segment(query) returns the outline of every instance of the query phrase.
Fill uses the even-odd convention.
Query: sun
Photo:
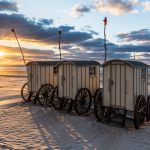
[[[0,57],[2,57],[6,54],[4,52],[0,52]]]

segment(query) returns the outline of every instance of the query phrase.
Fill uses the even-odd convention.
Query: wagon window
[[[93,67],[89,67],[89,76],[95,76],[96,74],[96,67],[94,66],[95,67],[91,66]]]
[[[141,70],[141,76],[142,80],[145,80],[146,76],[146,70],[147,69],[143,68]]]
[[[54,67],[54,71],[53,69],[55,75],[56,74],[58,73],[58,67]]]

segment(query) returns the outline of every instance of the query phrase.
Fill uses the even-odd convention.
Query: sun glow
[[[2,57],[6,54],[4,52],[0,52],[0,57]]]

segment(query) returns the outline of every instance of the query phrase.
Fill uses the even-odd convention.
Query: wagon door
[[[120,64],[116,63],[118,64],[112,64],[110,68],[110,84],[109,82],[110,90],[110,105],[119,106],[123,106],[123,107],[125,106],[126,94],[126,68],[124,64]]]
[[[61,83],[62,93],[62,97],[68,98],[72,99],[73,95],[73,65],[71,64],[63,64],[62,67]]]

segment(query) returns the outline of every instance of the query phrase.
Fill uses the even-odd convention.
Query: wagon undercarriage
[[[149,112],[149,102],[147,99],[147,104],[144,96],[140,95],[137,99],[134,107],[134,111],[132,111],[132,112],[128,110],[124,107],[110,106],[109,107],[103,106],[103,93],[102,91],[98,91],[96,95],[94,101],[94,111],[95,115],[98,120],[99,121],[108,122],[106,123],[113,122],[121,124],[122,127],[124,127],[126,122],[126,119],[131,120],[134,122],[135,129],[139,129],[141,125],[143,125],[146,118],[146,113],[148,119],[150,117]],[[126,115],[128,114],[129,111],[130,116]],[[148,98],[149,100],[149,97]]]

